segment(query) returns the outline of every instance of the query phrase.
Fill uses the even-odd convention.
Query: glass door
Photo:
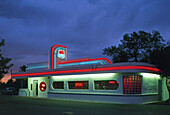
[[[38,80],[33,80],[33,95],[34,97],[38,96]]]

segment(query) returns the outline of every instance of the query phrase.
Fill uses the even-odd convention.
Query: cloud
[[[124,33],[129,33],[135,31],[142,30],[151,32],[154,29],[160,31],[166,40],[170,40],[169,36],[170,26],[170,15],[168,11],[170,10],[170,1],[166,0],[156,0],[152,1],[144,0],[120,0],[118,1],[110,0],[46,0],[0,0],[0,36],[6,40],[6,45],[3,49],[3,54],[12,58],[14,64],[18,66],[23,64],[41,61],[48,60],[48,51],[51,46],[55,44],[60,44],[68,46],[68,55],[69,59],[87,57],[106,57],[102,55],[102,50],[106,47],[119,44],[120,39],[122,39]]]

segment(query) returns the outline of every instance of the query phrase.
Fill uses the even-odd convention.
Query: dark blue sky
[[[125,33],[130,33],[134,31],[142,30],[150,32],[154,29],[159,31],[165,40],[170,40],[170,0],[0,0],[0,36],[6,40],[5,46],[3,49],[3,55],[7,56],[12,58],[12,62],[16,65],[12,68],[16,71],[21,65],[34,62],[47,61],[48,59],[48,51],[51,46],[55,44],[59,44],[68,46],[68,59],[80,58],[87,57],[95,58],[100,57],[107,57],[102,54],[102,49],[109,46],[113,45],[117,45],[122,38]]]

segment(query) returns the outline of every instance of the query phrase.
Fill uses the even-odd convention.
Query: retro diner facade
[[[60,99],[76,100],[91,101],[105,102],[120,103],[146,103],[155,101],[168,100],[169,94],[166,85],[166,78],[159,76],[160,70],[153,65],[145,63],[130,62],[124,63],[119,63],[111,64],[110,60],[103,58],[96,58],[94,59],[86,58],[71,60],[67,60],[67,47],[62,45],[54,45],[49,52],[49,62],[44,62],[28,64],[28,68],[27,68],[26,72],[12,73],[12,78],[28,79],[28,88],[21,88],[18,95],[23,96],[42,97]]]

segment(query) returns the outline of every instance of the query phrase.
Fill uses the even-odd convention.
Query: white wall
[[[33,96],[33,88],[32,89],[31,91],[31,85],[32,83],[32,88],[33,86],[33,80],[38,80],[38,97],[47,97],[47,93],[49,90],[49,81],[48,77],[30,77],[32,78],[28,78],[28,88],[30,91],[30,96]],[[46,86],[46,90],[42,92],[40,89],[40,84],[41,82],[45,82]]]
[[[151,73],[129,73],[125,74],[121,73],[101,73],[97,74],[91,74],[73,75],[62,75],[54,76],[50,77],[50,91],[57,92],[81,92],[86,93],[86,92],[90,94],[91,93],[109,93],[119,95],[124,95],[123,92],[123,76],[130,75],[141,75],[142,77],[142,94],[158,94],[158,80],[160,79],[160,75]],[[116,90],[94,90],[94,81],[96,80],[114,80],[118,81],[119,85],[119,88]],[[84,90],[72,89],[68,89],[68,85],[67,87],[68,81],[89,81],[89,90]],[[65,86],[64,89],[53,89],[52,84],[55,81],[64,81]]]
[[[30,92],[29,89],[25,88],[20,88],[19,91],[19,96],[30,96]]]
[[[158,94],[158,86],[159,88],[158,84],[158,80],[160,80],[160,75],[156,74],[148,73],[141,73],[141,74],[143,77],[143,82],[142,80],[143,84],[143,91],[142,89],[143,94]]]
[[[169,92],[167,88],[166,79],[168,78],[164,77],[162,79],[162,100],[165,101],[169,99]]]

